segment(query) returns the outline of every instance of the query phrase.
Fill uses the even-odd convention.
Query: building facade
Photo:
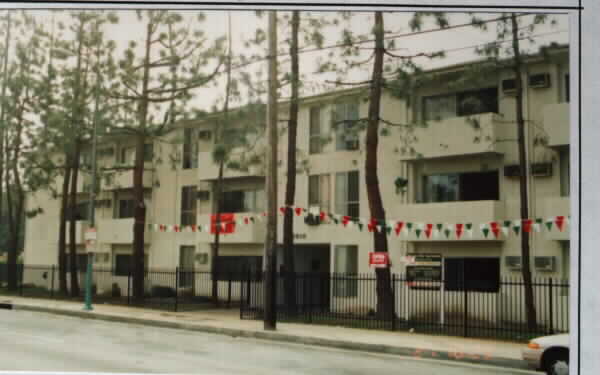
[[[514,221],[519,218],[519,177],[514,93],[511,71],[502,71],[481,85],[451,90],[445,81],[471,67],[467,63],[427,72],[439,78],[413,92],[411,105],[386,93],[382,99],[381,116],[390,126],[382,126],[378,155],[379,182],[387,220],[381,231],[390,226],[388,238],[392,272],[405,272],[406,254],[441,254],[446,275],[462,274],[476,282],[494,284],[501,275],[520,276],[520,236],[514,232]],[[364,132],[353,132],[349,127],[367,114],[368,102],[364,100],[364,89],[356,88],[301,99],[297,143],[299,161],[294,219],[296,272],[370,273],[369,252],[374,252],[364,174],[365,151]],[[210,231],[218,169],[213,157],[216,122],[210,118],[182,123],[164,139],[148,145],[144,184],[147,210],[146,253],[148,267],[168,269],[183,267],[209,271],[213,236]],[[524,115],[527,120],[528,187],[530,217],[534,220],[531,233],[532,270],[535,276],[569,279],[569,85],[568,48],[561,47],[528,59],[523,74]],[[266,207],[264,168],[259,162],[244,170],[224,168],[223,213],[233,214],[235,222],[220,238],[219,269],[234,271],[261,267],[266,220],[261,216]],[[102,179],[96,204],[97,242],[95,264],[123,271],[131,260],[133,235],[132,171],[122,170]],[[43,213],[26,221],[24,264],[57,265],[59,198],[46,191],[27,196],[27,209],[42,208]],[[133,165],[133,141],[116,135],[103,141],[98,152],[99,167]],[[71,212],[78,216],[76,241],[82,264],[85,260],[86,205],[89,200],[89,176],[84,175],[78,187],[78,207]],[[278,205],[284,206],[286,156],[285,122],[281,122]],[[234,149],[233,154],[245,158],[250,152],[260,156],[266,141],[256,135],[251,152],[245,145]],[[559,216],[567,218],[561,231],[555,223],[547,230],[547,220]],[[321,223],[306,217],[310,212],[326,214]],[[283,216],[278,215],[279,243],[281,239]],[[281,103],[281,118],[285,117],[286,103]],[[425,126],[404,126],[415,123]]]

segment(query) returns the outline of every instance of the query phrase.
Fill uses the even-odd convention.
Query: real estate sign
[[[369,266],[376,268],[385,268],[389,266],[389,253],[387,252],[370,252],[369,255]]]

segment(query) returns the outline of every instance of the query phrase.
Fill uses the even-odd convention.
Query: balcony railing
[[[430,121],[427,127],[414,127],[414,141],[410,144],[410,148],[414,149],[415,153],[405,152],[400,154],[400,160],[415,160],[423,158],[429,159],[465,155],[492,153],[504,153],[502,143],[495,141],[505,137],[515,125],[500,122],[501,117],[494,113],[486,113],[472,116],[457,117],[436,121]]]

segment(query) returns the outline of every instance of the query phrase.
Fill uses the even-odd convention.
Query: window
[[[184,131],[182,169],[192,169],[198,167],[198,135],[195,129],[187,128]]]
[[[194,284],[195,273],[194,272],[194,262],[195,246],[181,246],[179,256],[179,287],[183,287],[185,288],[192,287]]]
[[[449,118],[474,115],[484,113],[498,113],[498,89],[495,87],[452,94],[426,97],[423,98],[423,119],[426,121],[439,121]]]
[[[308,200],[309,206],[318,206],[322,210],[329,211],[330,191],[330,176],[326,174],[321,175],[317,175],[309,176]]]
[[[113,272],[115,276],[128,276],[130,273],[130,269],[133,273],[133,256],[130,254],[117,254],[113,257],[114,259],[114,268]],[[146,253],[144,256],[144,264],[145,274],[147,277],[148,271],[148,256]]]
[[[197,203],[196,196],[197,186],[182,186],[181,201],[181,216],[180,221],[181,225],[196,225],[197,207]]]
[[[77,221],[87,220],[89,217],[89,203],[87,202],[79,202],[81,203],[77,203],[74,209],[69,208],[66,213],[66,217],[69,221],[73,215],[74,216],[74,220]]]
[[[250,274],[253,279],[256,275],[260,275],[262,268],[262,256],[219,256],[217,259],[217,279],[221,281],[226,281],[230,278],[235,281],[246,280]]]
[[[466,286],[466,291],[487,292],[498,293],[500,286],[500,258],[446,258],[444,261],[445,268],[444,272],[445,278],[445,290],[450,291],[464,291]]]
[[[222,207],[221,211],[224,213],[249,212],[261,212],[264,208],[264,201],[265,199],[264,190],[260,189],[261,190],[245,190],[227,191],[223,193],[222,203]]]
[[[134,161],[135,153],[135,148],[133,147],[122,147],[119,152],[119,156],[118,161],[121,164],[129,164],[133,165]]]
[[[348,172],[336,173],[336,214],[345,215],[352,217],[360,217],[359,208],[359,175],[358,171],[352,171]]]
[[[128,254],[118,254],[115,258],[115,262],[114,275],[117,276],[127,276],[129,275],[129,271],[131,267],[132,256]]]
[[[499,186],[498,171],[492,171],[488,172],[479,172],[463,173],[445,174],[424,176],[423,188],[423,200],[427,203],[431,203],[461,201],[470,201],[499,200]]]
[[[357,297],[357,286],[358,286],[356,277],[358,272],[358,248],[354,245],[337,245],[335,248],[334,271],[337,274],[334,278],[334,297]]]
[[[569,147],[559,150],[560,176],[560,181],[561,197],[570,197],[570,152]]]
[[[144,144],[144,161],[147,162],[152,162],[153,158],[153,144],[151,143],[147,143],[149,144]]]
[[[309,141],[309,153],[313,154],[322,153],[321,130],[321,111],[320,107],[316,106],[310,108],[310,112]]]
[[[119,200],[117,216],[116,218],[133,218],[134,216],[135,208],[135,204],[133,199],[121,199],[123,200]]]
[[[357,129],[356,127],[359,116],[359,110],[358,101],[349,101],[351,102],[340,103],[336,104],[334,116],[336,135],[336,150],[357,150],[359,145]]]

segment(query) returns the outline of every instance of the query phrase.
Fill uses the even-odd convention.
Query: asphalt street
[[[0,310],[0,371],[68,371],[126,373],[262,374],[344,374],[445,375],[479,375],[528,374],[523,371],[454,363],[348,351],[224,336],[204,333],[74,318],[19,310]]]

